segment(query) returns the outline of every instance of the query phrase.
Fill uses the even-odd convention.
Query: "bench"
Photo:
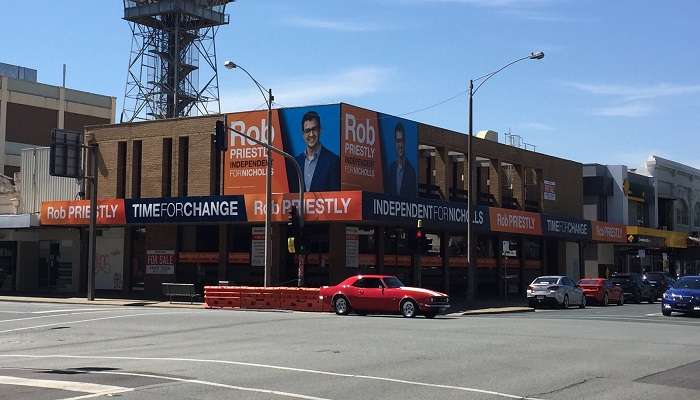
[[[195,289],[195,285],[190,283],[162,283],[163,294],[169,298],[171,304],[173,297],[189,297],[192,304],[195,297],[200,297],[200,295],[196,293]]]

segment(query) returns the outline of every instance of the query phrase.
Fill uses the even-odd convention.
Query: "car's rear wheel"
[[[622,294],[621,293],[618,299],[617,304],[619,306],[625,305],[624,304],[624,295]]]
[[[655,303],[656,300],[655,299],[652,294],[652,297],[648,298],[647,300],[649,304],[651,304]]]
[[[401,312],[404,317],[409,318],[413,318],[416,316],[418,308],[416,302],[410,299],[406,299],[408,300],[404,300],[401,304]]]
[[[586,307],[586,297],[584,296],[582,296],[581,305],[580,303],[579,308],[580,308],[582,309]]]
[[[337,315],[347,315],[350,311],[350,306],[348,300],[343,296],[337,296],[336,298],[335,296],[333,303],[335,311]]]
[[[608,306],[609,302],[609,297],[607,293],[607,291],[604,295],[602,303],[602,306]]]
[[[562,302],[561,307],[564,309],[568,309],[569,307],[569,300],[568,295],[565,295]]]

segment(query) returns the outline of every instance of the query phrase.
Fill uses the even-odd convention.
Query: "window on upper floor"
[[[676,224],[687,225],[689,224],[689,212],[688,207],[686,203],[683,199],[678,199],[676,203]]]

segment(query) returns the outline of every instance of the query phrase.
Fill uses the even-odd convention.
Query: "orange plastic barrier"
[[[255,309],[280,309],[315,312],[328,311],[319,298],[320,289],[316,288],[272,287],[220,286],[205,286],[205,303],[207,308],[232,308]]]

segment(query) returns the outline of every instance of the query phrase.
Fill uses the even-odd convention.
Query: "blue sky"
[[[637,166],[652,153],[700,168],[700,53],[698,49],[700,1],[513,0],[371,0],[338,1],[320,0],[238,0],[227,7],[231,23],[220,30],[216,39],[219,65],[229,58],[246,67],[261,83],[272,88],[280,106],[344,102],[462,132],[466,132],[466,83],[536,49],[546,52],[544,60],[519,62],[488,81],[474,97],[474,128],[516,133],[544,153],[578,161]],[[128,23],[121,19],[124,5],[119,0],[85,0],[63,1],[36,0],[32,2],[8,1],[2,3],[3,22],[0,26],[3,48],[0,61],[38,69],[39,81],[60,85],[62,64],[68,64],[68,87],[116,96],[121,111],[131,39]],[[237,111],[261,106],[261,96],[242,73],[219,68],[222,111]],[[414,112],[453,97],[450,101],[419,112]]]

